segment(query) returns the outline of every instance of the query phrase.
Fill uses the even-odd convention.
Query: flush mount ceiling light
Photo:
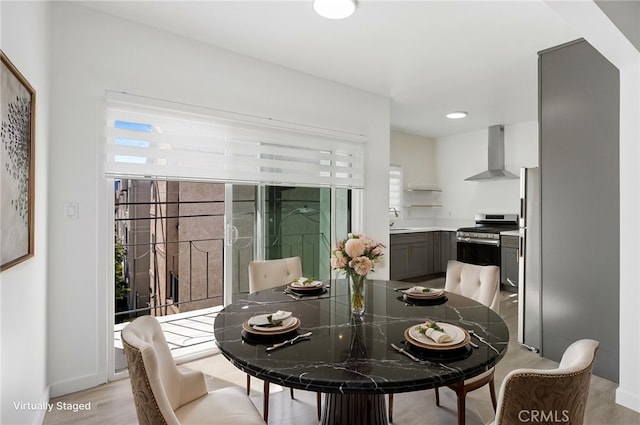
[[[356,8],[355,0],[313,0],[313,8],[316,13],[324,18],[333,19],[343,19],[352,15]]]
[[[464,118],[467,116],[467,112],[461,111],[455,111],[447,114],[446,117],[452,119],[457,119]]]

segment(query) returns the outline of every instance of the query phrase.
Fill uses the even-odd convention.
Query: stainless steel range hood
[[[488,170],[472,176],[465,179],[465,181],[488,181],[499,180],[518,179],[520,177],[508,171],[504,168],[504,125],[494,125],[489,127],[488,136]]]

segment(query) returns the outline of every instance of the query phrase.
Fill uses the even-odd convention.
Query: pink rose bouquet
[[[332,250],[331,266],[333,270],[338,270],[347,274],[356,274],[361,276],[365,276],[374,270],[376,263],[380,262],[383,255],[383,245],[374,241],[361,233],[349,233],[347,238],[339,242]]]
[[[336,246],[332,249],[331,266],[333,270],[337,270],[346,274],[350,285],[351,311],[355,314],[363,314],[365,310],[365,282],[367,274],[373,271],[376,263],[378,263],[383,255],[383,245],[370,239],[366,235],[357,233],[350,233],[346,239],[338,242]]]

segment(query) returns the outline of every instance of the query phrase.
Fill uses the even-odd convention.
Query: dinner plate
[[[407,290],[401,292],[409,298],[416,299],[432,299],[441,298],[445,293],[444,289],[440,289],[428,288],[432,290],[429,292],[411,292]]]
[[[322,281],[314,281],[311,283],[305,285],[296,281],[294,281],[288,285],[288,288],[295,291],[312,291],[321,289],[324,285]]]
[[[452,339],[452,341],[445,343],[438,343],[418,331],[421,324],[412,326],[406,329],[404,333],[406,339],[409,343],[418,347],[434,350],[451,350],[463,347],[469,343],[470,339],[470,334],[463,328],[447,323],[437,322],[437,325],[441,327]]]
[[[245,322],[242,324],[243,330],[249,333],[260,335],[277,335],[281,334],[288,333],[299,328],[300,324],[300,320],[295,317],[290,317],[283,321],[282,325],[270,327],[257,325],[253,325],[253,326],[249,324],[250,320]]]

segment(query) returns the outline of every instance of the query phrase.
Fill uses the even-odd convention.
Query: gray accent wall
[[[619,358],[619,134],[619,71],[583,39],[541,52],[539,57],[541,210],[542,320],[542,356],[558,361],[568,345],[578,339],[591,338],[600,341],[594,374],[618,382]]]

